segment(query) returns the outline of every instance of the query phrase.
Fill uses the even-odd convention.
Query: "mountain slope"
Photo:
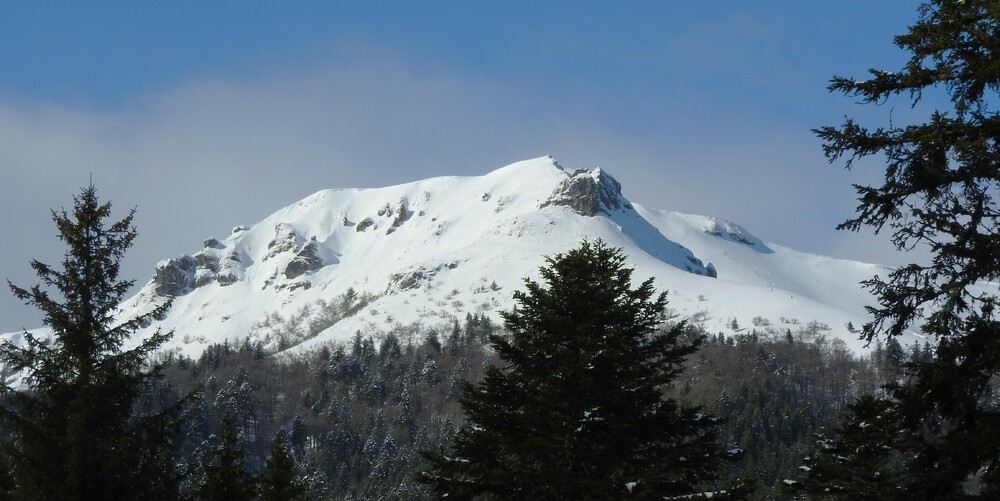
[[[208,239],[201,251],[157,263],[155,277],[121,308],[125,318],[173,296],[174,304],[159,326],[177,332],[172,345],[194,356],[210,343],[258,337],[278,349],[308,349],[322,343],[346,339],[359,330],[382,331],[415,323],[437,327],[469,313],[484,313],[498,320],[498,311],[512,307],[511,293],[521,286],[523,276],[535,278],[544,256],[571,249],[583,238],[600,239],[623,249],[636,269],[636,281],[655,276],[657,289],[669,291],[670,306],[682,317],[698,314],[709,330],[730,332],[731,319],[746,328],[756,316],[780,328],[799,328],[788,319],[817,320],[833,327],[828,334],[843,337],[854,349],[863,346],[843,326],[849,321],[858,326],[866,319],[864,305],[872,300],[857,282],[886,271],[883,267],[801,253],[760,239],[738,225],[720,219],[647,209],[627,201],[618,182],[602,169],[569,172],[547,157],[516,163],[479,177],[443,177],[378,189],[323,190],[278,211],[251,227],[238,226],[224,239]]]

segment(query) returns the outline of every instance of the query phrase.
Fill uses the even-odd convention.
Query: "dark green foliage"
[[[217,385],[204,384],[203,396],[195,402],[202,412],[187,423],[183,448],[185,479],[181,495],[197,500],[197,490],[202,484],[206,465],[211,465],[218,442],[222,420],[234,409],[244,409],[244,425],[232,423],[245,453],[243,465],[250,475],[261,481],[268,473],[267,462],[274,448],[273,437],[287,428],[287,449],[294,462],[296,483],[302,486],[308,499],[427,499],[429,488],[415,484],[414,472],[423,466],[414,451],[439,446],[452,434],[461,412],[457,402],[447,397],[451,378],[478,380],[487,355],[484,332],[468,343],[459,338],[453,356],[435,348],[430,331],[407,327],[395,330],[390,337],[359,334],[345,344],[330,346],[297,356],[261,357],[258,343],[219,344],[209,347],[197,361],[173,354],[163,359],[171,392],[182,392],[207,380],[217,380]],[[435,366],[442,378],[437,384],[431,384]],[[480,329],[489,324],[474,316]],[[384,345],[387,350],[381,355],[377,348]],[[441,332],[452,329],[450,321]]]
[[[9,496],[24,499],[175,499],[177,483],[174,461],[182,399],[139,411],[136,407],[141,395],[161,378],[158,366],[149,367],[149,356],[171,337],[169,333],[156,332],[131,350],[122,346],[136,330],[162,315],[169,304],[162,304],[147,313],[116,324],[117,307],[133,283],[119,278],[120,261],[137,234],[132,225],[133,213],[107,227],[112,205],[100,203],[93,185],[76,197],[73,211],[52,212],[61,240],[68,246],[60,269],[33,260],[31,264],[43,284],[26,289],[9,284],[15,296],[44,312],[44,325],[52,330],[51,344],[25,333],[23,346],[6,343],[0,348],[0,360],[6,371],[24,371],[23,387],[3,387],[0,422],[6,437],[1,444],[16,488]]]
[[[240,365],[235,376],[231,379],[218,391],[215,401],[216,406],[224,416],[235,424],[241,429],[247,428],[254,420],[256,411],[255,386],[250,380],[246,368]]]
[[[886,281],[876,277],[867,283],[880,302],[872,311],[875,320],[865,325],[864,333],[870,339],[880,333],[899,335],[927,310],[930,314],[924,329],[935,336],[948,337],[965,332],[960,320],[964,314],[992,316],[992,296],[977,296],[968,286],[978,281],[1000,279],[1000,235],[997,231],[998,211],[992,196],[1000,185],[1000,170],[996,165],[1000,118],[991,107],[995,106],[1000,74],[994,50],[1000,47],[1000,6],[989,0],[935,0],[920,7],[920,20],[905,34],[896,37],[896,45],[912,54],[909,63],[899,72],[872,70],[872,79],[862,81],[841,77],[833,79],[829,89],[842,92],[868,104],[878,104],[903,93],[916,107],[924,93],[934,87],[945,88],[952,104],[952,112],[933,110],[927,122],[868,130],[849,118],[841,127],[822,127],[815,132],[824,140],[824,149],[831,162],[846,156],[848,168],[854,160],[881,153],[888,163],[882,187],[857,186],[859,197],[858,215],[840,226],[854,231],[866,226],[892,229],[894,243],[902,250],[926,243],[934,254],[930,265],[911,264],[893,271]]]
[[[906,358],[904,350],[896,338],[889,338],[885,345],[885,361],[889,368],[898,371],[903,370]]]
[[[292,423],[290,435],[290,443],[292,452],[295,458],[299,460],[303,459],[305,448],[306,433],[304,421],[300,415],[296,415]]]
[[[863,327],[869,341],[880,335],[897,336],[924,319],[919,328],[936,339],[938,347],[914,358],[910,378],[890,387],[902,425],[920,440],[908,445],[908,495],[923,499],[968,495],[997,496],[1000,485],[1000,412],[995,396],[996,380],[1000,367],[1000,321],[996,316],[997,295],[986,283],[1000,280],[1000,211],[994,198],[1000,188],[1000,115],[997,111],[1000,83],[1000,4],[992,0],[933,0],[919,7],[919,19],[905,34],[895,37],[895,43],[911,57],[899,72],[871,70],[872,78],[864,81],[837,77],[829,87],[868,104],[882,104],[902,95],[916,114],[927,111],[925,120],[868,130],[849,118],[841,127],[824,127],[816,131],[831,162],[845,157],[849,168],[856,159],[879,154],[887,164],[882,186],[857,186],[859,204],[856,216],[840,226],[855,231],[865,226],[891,230],[893,242],[901,250],[927,245],[933,255],[929,263],[907,265],[865,283],[879,303],[870,309],[874,319]],[[937,93],[948,101],[931,109],[921,100]]]
[[[849,352],[842,341],[788,342],[789,330],[766,328],[737,337],[709,336],[697,353],[688,359],[684,371],[668,390],[668,395],[686,402],[704,405],[707,411],[728,418],[721,426],[721,434],[746,450],[742,460],[728,465],[723,474],[725,479],[754,478],[759,487],[753,496],[758,499],[783,499],[787,497],[780,488],[783,480],[797,476],[803,455],[801,448],[812,442],[812,435],[835,421],[848,404],[864,393],[877,391],[883,381],[875,366]],[[808,333],[803,329],[793,334],[797,340]]]
[[[233,430],[231,422],[227,419],[223,423],[219,446],[212,453],[211,462],[205,466],[205,481],[198,490],[198,499],[209,501],[224,501],[249,500],[254,497],[255,491],[253,479],[246,470],[244,466],[244,457],[245,453],[239,442],[239,438]]]
[[[274,440],[269,458],[266,464],[266,472],[258,479],[260,499],[264,501],[299,501],[307,499],[304,488],[297,478],[294,461],[287,446],[284,433],[279,431]]]
[[[806,493],[816,496],[847,499],[888,500],[901,498],[906,491],[905,462],[907,458],[900,450],[905,448],[906,432],[899,425],[894,404],[887,400],[864,396],[851,405],[840,426],[833,431],[833,435],[817,434],[815,445],[800,467],[803,473],[801,481],[785,480],[789,492]]]
[[[657,331],[666,303],[665,294],[656,295],[650,279],[631,290],[631,273],[620,250],[585,241],[580,248],[550,258],[540,272],[545,285],[525,279],[526,292],[514,292],[517,308],[503,315],[510,334],[489,337],[505,367],[489,366],[480,385],[465,384],[461,403],[467,419],[457,434],[450,451],[424,453],[432,467],[419,478],[442,495],[462,499],[488,494],[503,499],[605,499],[629,496],[654,499],[711,490],[724,461],[739,455],[737,449],[727,453],[719,444],[717,431],[721,420],[663,396],[661,387],[677,378],[684,358],[696,351],[698,343],[682,344],[683,323],[665,332]]]
[[[275,435],[285,427],[298,478],[311,499],[428,499],[431,489],[414,483],[415,474],[428,466],[415,452],[449,444],[464,420],[451,386],[461,387],[462,380],[478,381],[487,362],[498,363],[481,334],[472,342],[457,341],[454,355],[436,351],[425,331],[400,332],[401,356],[385,366],[374,353],[364,364],[366,346],[377,347],[380,341],[361,335],[356,358],[348,344],[292,357],[284,356],[279,364],[271,357],[257,358],[258,347],[245,344],[212,346],[198,361],[172,355],[163,360],[169,383],[156,391],[182,392],[212,377],[224,383],[236,379],[242,367],[253,387],[254,411],[250,430],[240,430],[247,471],[258,478],[265,474]],[[796,474],[802,458],[801,447],[812,443],[813,434],[832,424],[839,413],[862,393],[878,390],[880,375],[891,380],[897,377],[846,351],[839,341],[800,342],[806,331],[794,331],[795,343],[785,342],[786,328],[761,330],[738,337],[713,336],[685,361],[685,370],[664,390],[679,401],[705,406],[705,413],[726,416],[719,434],[746,450],[743,460],[725,465],[720,483],[724,485],[743,477],[758,480],[757,499],[786,499],[776,484]],[[225,410],[215,405],[222,383],[213,391],[206,386],[204,398],[195,399],[196,418],[186,422],[183,462],[187,473],[182,493],[193,496],[218,444],[221,426]],[[385,397],[371,402],[356,399],[371,374],[384,381]],[[427,361],[434,361],[442,375],[440,384],[426,385],[423,374]],[[314,395],[308,406],[301,397],[305,392]],[[438,331],[448,333],[454,328],[450,322]]]

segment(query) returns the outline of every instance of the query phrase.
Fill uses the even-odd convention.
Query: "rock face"
[[[243,265],[238,254],[234,251],[226,254],[220,264],[220,268],[216,276],[216,280],[220,286],[228,286],[242,279],[243,275]]]
[[[413,214],[408,208],[405,200],[400,200],[394,211],[387,214],[389,216],[395,216],[386,234],[390,234],[393,232],[409,219]]]
[[[453,261],[452,262],[440,263],[433,267],[421,266],[401,271],[390,275],[388,286],[383,294],[389,295],[408,290],[418,289],[423,285],[435,278],[439,272],[446,270],[453,270],[458,267],[458,263]]]
[[[592,217],[600,213],[608,214],[623,207],[620,183],[609,175],[597,168],[591,171],[583,169],[574,171],[570,179],[563,181],[560,187],[556,189],[548,201],[542,203],[540,207],[544,207],[548,205],[565,206],[584,216]]]
[[[324,264],[322,259],[319,255],[318,243],[315,239],[311,239],[298,251],[293,259],[288,264],[285,268],[284,273],[285,277],[289,279],[294,279],[308,272],[321,268]]]
[[[706,268],[706,276],[713,277],[711,278],[716,278],[718,277],[718,273],[714,265],[715,264],[709,263]]]
[[[200,273],[196,271],[196,286],[201,286],[214,280],[214,276],[219,270],[219,253],[211,249],[205,249],[192,256]]]
[[[195,276],[197,269],[197,262],[190,256],[181,254],[181,256],[161,262],[157,264],[153,280],[156,294],[167,296],[180,296],[196,286]]]
[[[195,289],[217,282],[222,286],[227,286],[241,280],[244,275],[243,264],[238,253],[234,251],[226,251],[224,245],[214,238],[204,241],[204,248],[192,256],[186,254],[158,263],[156,267],[153,282],[155,286],[154,291],[159,295],[175,297],[186,294]]]
[[[265,261],[284,252],[290,251],[296,248],[298,244],[298,235],[289,227],[284,224],[279,224],[275,226],[275,234],[272,240],[268,243],[267,252],[263,259]]]

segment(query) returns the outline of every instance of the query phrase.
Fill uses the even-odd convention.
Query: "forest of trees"
[[[73,210],[52,213],[66,251],[60,266],[31,262],[41,284],[26,288],[10,283],[14,295],[42,311],[51,341],[24,334],[22,343],[0,345],[4,384],[0,390],[0,497],[7,499],[424,499],[428,498],[641,499],[746,498],[769,499],[996,499],[1000,494],[1000,326],[995,292],[981,286],[1000,282],[1000,209],[994,199],[1000,184],[1000,113],[993,109],[1000,86],[1000,6],[988,0],[933,0],[920,7],[918,21],[895,42],[912,57],[899,72],[873,70],[870,80],[836,77],[829,88],[875,106],[901,96],[917,111],[925,92],[944,92],[948,109],[933,108],[927,121],[869,129],[852,120],[816,131],[831,162],[877,156],[888,165],[882,186],[858,186],[859,212],[841,228],[887,230],[901,251],[923,244],[932,252],[929,262],[906,265],[864,283],[876,299],[860,335],[872,343],[870,354],[855,354],[819,323],[741,328],[733,322],[731,332],[706,332],[695,319],[671,319],[664,296],[647,281],[634,286],[623,254],[598,240],[547,258],[539,282],[527,280],[501,325],[474,313],[435,327],[398,327],[388,332],[357,332],[349,341],[308,351],[268,351],[252,341],[209,346],[196,360],[162,348],[173,333],[159,332],[130,344],[138,327],[155,323],[170,307],[169,303],[133,320],[114,317],[132,282],[119,278],[119,263],[137,235],[131,214],[110,223],[111,204],[100,202],[92,185],[75,198]],[[328,317],[350,314],[343,304],[359,301],[353,290],[326,304]],[[920,329],[933,343],[903,347],[896,338],[909,329]]]
[[[182,468],[192,474],[184,482],[186,493],[197,489],[222,435],[224,419],[229,415],[243,451],[244,470],[253,477],[265,474],[275,436],[285,437],[299,481],[311,499],[429,499],[433,490],[416,482],[418,473],[429,467],[418,451],[447,447],[465,420],[459,401],[464,381],[481,381],[485,366],[498,363],[487,339],[504,331],[486,317],[469,316],[453,325],[424,331],[403,330],[377,336],[359,334],[348,344],[290,357],[274,358],[252,343],[213,346],[196,360],[175,356],[165,359],[165,378],[143,401],[154,407],[202,385],[204,394],[196,400],[200,418],[187,426]],[[925,359],[924,346],[877,348],[868,356],[858,357],[839,341],[825,341],[822,333],[801,324],[795,331],[769,329],[709,335],[692,325],[683,330],[682,343],[705,338],[698,351],[687,358],[678,377],[664,391],[689,406],[702,406],[706,414],[725,416],[718,433],[727,447],[742,447],[745,457],[721,469],[719,485],[755,478],[757,499],[784,499],[783,480],[800,476],[800,466],[817,433],[826,433],[855,399],[901,377],[904,364]]]
[[[211,346],[198,360],[172,355],[163,360],[165,379],[151,387],[141,404],[155,408],[201,386],[203,390],[194,403],[199,416],[186,426],[180,468],[187,473],[181,491],[196,492],[220,445],[225,419],[229,418],[243,453],[242,464],[248,477],[265,475],[275,437],[283,437],[295,465],[296,478],[312,499],[427,499],[433,494],[429,487],[416,483],[417,474],[428,466],[416,452],[447,446],[465,421],[460,404],[463,380],[479,381],[487,364],[497,363],[487,336],[504,332],[487,318],[469,315],[462,322],[423,332],[404,330],[381,335],[358,335],[348,344],[290,357],[273,357],[253,343]],[[903,364],[924,359],[923,346],[897,347],[896,353],[880,347],[864,358],[851,353],[841,342],[818,339],[823,336],[801,325],[796,331],[765,330],[708,335],[692,326],[682,334],[687,343],[704,335],[705,342],[688,358],[679,377],[665,389],[668,395],[690,405],[701,405],[708,414],[728,417],[718,430],[726,445],[745,449],[745,457],[722,470],[721,483],[757,478],[759,499],[784,498],[781,480],[796,477],[806,448],[858,397],[900,377]]]
[[[35,268],[64,294],[60,304],[39,288],[13,290],[53,312],[48,322],[65,333],[52,344],[30,339],[25,347],[4,346],[5,374],[14,375],[18,367],[45,369],[27,379],[29,392],[7,388],[3,401],[0,485],[5,497],[25,499],[91,499],[93,495],[126,498],[133,492],[164,499],[427,499],[435,493],[425,481],[435,452],[448,450],[467,424],[468,398],[476,382],[492,371],[495,377],[512,357],[497,348],[542,329],[558,337],[535,346],[558,343],[559,328],[539,326],[568,303],[583,309],[560,316],[563,328],[591,328],[621,301],[612,294],[603,308],[590,303],[601,294],[587,293],[588,287],[629,296],[639,310],[614,316],[606,328],[617,328],[632,317],[637,329],[618,329],[632,341],[660,339],[665,373],[652,378],[659,396],[648,402],[663,402],[689,420],[719,415],[703,432],[717,454],[728,451],[734,460],[714,463],[677,492],[690,492],[697,484],[714,493],[745,494],[753,481],[755,499],[777,499],[795,495],[787,488],[822,457],[810,452],[817,440],[835,440],[839,416],[868,416],[873,404],[865,395],[883,399],[916,367],[935,359],[930,344],[902,347],[891,337],[884,346],[877,340],[870,355],[861,358],[838,339],[827,339],[829,327],[817,322],[771,325],[709,333],[697,323],[672,318],[662,296],[655,296],[648,282],[632,291],[623,256],[597,242],[550,260],[550,283],[517,294],[523,308],[507,315],[507,330],[484,315],[471,314],[435,328],[400,327],[387,333],[356,333],[349,342],[301,353],[272,353],[252,341],[209,346],[197,359],[151,349],[171,334],[162,332],[132,350],[123,350],[121,342],[142,319],[113,328],[108,313],[124,289],[117,280],[117,260],[135,235],[128,219],[104,228],[111,206],[98,204],[95,189],[87,188],[77,200],[74,215],[56,213],[56,220],[68,241],[86,248],[70,251],[63,272],[38,263]],[[88,424],[81,445],[100,461],[79,461],[65,435],[78,420]],[[325,304],[333,316],[358,298],[351,290]],[[100,273],[77,272],[86,264],[104,266]],[[609,361],[636,360],[636,356],[609,353]],[[73,318],[92,318],[89,329],[79,329]],[[88,348],[75,353],[57,347],[70,343]],[[86,364],[95,365],[88,380],[78,378]],[[596,350],[601,353],[624,343],[618,340]],[[593,330],[583,330],[583,339],[600,338]],[[588,311],[595,319],[577,324]],[[549,304],[547,313],[529,305]],[[88,335],[103,336],[104,341],[86,339]],[[586,351],[579,345],[567,354]]]
[[[156,348],[172,333],[159,333],[129,351],[122,342],[145,318],[115,326],[111,313],[126,288],[117,278],[117,262],[136,234],[128,217],[106,227],[111,204],[100,204],[92,186],[77,198],[73,213],[55,213],[55,219],[71,249],[61,270],[36,262],[38,274],[61,293],[62,303],[38,287],[13,290],[43,310],[57,335],[53,343],[31,339],[23,346],[4,345],[5,375],[28,367],[27,390],[7,387],[2,399],[0,485],[5,499],[127,499],[135,496],[168,499],[427,499],[434,491],[419,481],[432,466],[426,454],[449,449],[466,424],[470,384],[503,366],[499,346],[528,339],[554,314],[569,329],[589,311],[594,320],[581,323],[591,329],[626,296],[634,311],[611,316],[601,331],[583,330],[581,341],[614,332],[635,343],[632,355],[609,351],[628,343],[613,337],[594,354],[604,353],[610,368],[640,366],[642,349],[660,361],[636,373],[652,382],[644,405],[667,405],[658,412],[678,413],[666,423],[688,429],[699,445],[740,460],[698,466],[691,485],[669,487],[675,492],[688,492],[698,483],[710,487],[746,485],[745,479],[755,480],[757,498],[783,497],[782,480],[796,474],[805,446],[856,399],[900,378],[908,362],[926,361],[929,347],[876,347],[871,358],[858,358],[840,342],[824,340],[825,326],[814,322],[781,331],[768,326],[709,335],[696,324],[670,319],[663,296],[654,294],[648,281],[632,291],[623,256],[597,241],[549,261],[557,280],[544,288],[535,283],[517,297],[524,307],[506,316],[508,331],[485,316],[471,314],[436,328],[401,328],[385,333],[356,333],[349,342],[303,353],[271,353],[251,341],[209,346],[196,360]],[[573,292],[579,312],[558,316],[565,291]],[[349,291],[328,303],[332,315],[357,298]],[[587,289],[608,291],[605,308],[589,303],[601,296]],[[563,368],[570,370],[576,348],[567,352]],[[704,416],[725,416],[693,427]],[[617,385],[610,372],[599,377]],[[623,328],[630,317],[636,328]]]

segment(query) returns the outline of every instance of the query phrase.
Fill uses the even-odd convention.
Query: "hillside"
[[[512,292],[521,286],[523,277],[535,277],[544,257],[575,247],[582,238],[602,239],[626,252],[639,280],[654,276],[657,289],[669,291],[670,306],[679,317],[696,317],[708,331],[733,332],[733,319],[740,330],[762,324],[794,330],[810,320],[829,326],[828,336],[841,337],[855,350],[864,347],[844,326],[849,322],[859,327],[866,317],[864,307],[872,299],[857,283],[887,269],[879,266],[803,253],[761,239],[739,225],[722,219],[645,208],[624,198],[621,185],[604,169],[567,171],[549,156],[512,164],[479,177],[442,177],[377,189],[327,189],[279,210],[256,224],[236,227],[229,236],[207,239],[200,251],[158,262],[152,279],[121,308],[127,318],[173,296],[174,304],[162,321],[146,329],[173,329],[177,333],[171,343],[183,353],[196,356],[213,343],[250,337],[276,350],[305,350],[327,342],[344,340],[358,331],[374,333],[415,324],[431,328],[471,314],[485,314],[499,321],[498,312],[511,307]],[[4,335],[16,342],[21,334]]]

